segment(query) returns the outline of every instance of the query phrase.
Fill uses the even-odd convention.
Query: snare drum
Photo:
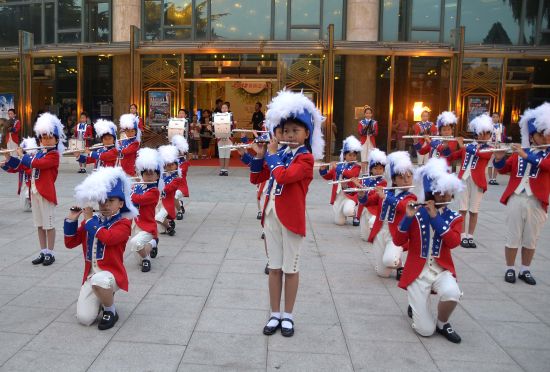
[[[172,137],[176,135],[180,135],[186,138],[188,138],[188,123],[187,119],[183,118],[173,118],[169,120],[168,129],[168,140],[171,141]]]
[[[232,122],[231,113],[217,113],[213,115],[214,123],[214,134],[216,138],[221,139],[229,139],[231,136],[231,124]]]
[[[84,150],[85,148],[85,142],[86,141],[73,138],[68,140],[68,149],[66,150]]]

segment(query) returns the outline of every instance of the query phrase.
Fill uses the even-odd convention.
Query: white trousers
[[[81,287],[79,297],[77,303],[77,318],[80,323],[87,326],[93,324],[99,314],[101,302],[94,292],[92,287],[95,286],[105,289],[112,289],[115,293],[118,289],[114,276],[110,271],[101,271],[94,274],[87,279]]]
[[[508,213],[506,219],[506,246],[510,248],[517,248],[524,247],[530,249],[535,249],[542,229],[546,221],[548,216],[541,206],[537,198],[533,196],[529,196],[525,193],[518,194],[513,194],[509,199],[507,205]]]
[[[360,217],[360,238],[365,241],[367,241],[376,218],[376,216],[375,216],[370,213],[366,207],[365,207],[362,212],[361,216]]]
[[[450,271],[446,270],[438,274],[433,273],[425,270],[422,275],[410,284],[407,288],[408,302],[412,309],[413,317],[412,328],[419,334],[426,337],[430,336],[434,333],[437,322],[437,317],[433,314],[430,298],[432,290],[440,296],[440,301],[452,301],[459,302],[462,294],[457,284],[456,280],[452,275]]]
[[[142,250],[147,243],[151,242],[154,238],[152,234],[148,232],[141,230],[138,225],[134,225],[132,232],[132,238],[128,241],[127,246],[133,252],[136,260],[140,266],[143,259],[138,252]]]
[[[417,162],[418,166],[420,166],[426,164],[430,157],[430,156],[429,152],[423,155],[421,155],[417,150]]]
[[[282,225],[278,217],[274,208],[268,208],[264,220],[264,228],[268,259],[268,267],[271,269],[282,269],[283,273],[291,274],[299,272],[299,262],[300,250],[304,237],[292,232]]]
[[[385,224],[376,236],[373,243],[373,247],[375,256],[375,270],[378,276],[383,277],[389,277],[392,271],[400,266],[403,248],[394,244],[386,224]]]
[[[345,225],[347,217],[351,217],[355,216],[355,207],[356,205],[354,201],[346,197],[342,191],[337,194],[337,195],[333,205],[334,219],[334,223],[337,225]]]

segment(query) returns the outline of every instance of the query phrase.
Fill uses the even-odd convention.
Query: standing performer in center
[[[131,114],[123,114],[120,118],[119,125],[120,123],[120,129],[123,135],[119,141],[119,158],[118,158],[120,165],[127,175],[132,177],[136,176],[135,164],[138,150],[139,150],[141,138],[141,131],[138,126],[138,122],[135,120],[135,116]]]
[[[368,156],[372,149],[376,148],[376,137],[378,134],[378,122],[373,119],[374,111],[369,105],[365,105],[364,110],[364,118],[358,122],[358,133],[360,137],[360,141],[362,145],[361,158],[362,169],[362,173],[366,173],[367,168]]]

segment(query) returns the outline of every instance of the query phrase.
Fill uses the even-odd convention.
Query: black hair
[[[256,105],[260,105],[258,106],[262,107],[262,103],[260,102],[256,102]]]
[[[16,113],[15,109],[11,108],[7,111],[9,112],[13,112],[15,114]]]
[[[138,110],[138,106],[134,103],[132,103],[132,105],[131,103],[129,107],[131,108],[133,105],[136,109],[137,110]]]
[[[304,144],[310,153],[312,153],[311,143],[310,145],[311,136],[313,135],[312,131],[310,131],[307,125],[301,121],[297,119],[293,118],[289,118],[283,121],[282,121],[280,126],[284,133],[284,125],[289,122],[291,122],[301,126],[306,129],[309,133],[309,135]]]
[[[88,113],[86,111],[82,111],[80,115],[80,116],[84,116],[89,117]]]
[[[218,100],[217,98],[215,102],[216,104],[216,105],[221,102],[222,104],[223,102],[224,101],[220,98],[218,98]]]
[[[143,177],[143,175],[145,172],[151,170],[149,169],[145,169],[140,172],[140,173]],[[155,170],[155,174],[156,172],[158,176],[159,175],[160,178],[160,173],[161,173],[159,169],[155,169],[154,172]],[[158,182],[160,180],[157,180],[157,184]]]

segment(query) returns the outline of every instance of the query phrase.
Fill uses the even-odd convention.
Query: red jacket
[[[503,159],[499,162],[494,162],[495,168],[502,174],[510,174],[510,178],[507,186],[500,200],[502,204],[507,204],[510,197],[514,194],[522,179],[526,169],[527,163],[531,164],[529,176],[529,183],[532,193],[539,201],[543,209],[547,212],[550,193],[550,150],[546,150],[537,153],[529,152],[527,159],[520,158],[516,152],[510,157],[507,160]]]
[[[437,135],[438,133],[437,125],[433,123],[428,121],[429,122],[417,122],[413,127],[414,135]],[[425,143],[424,139],[419,139],[418,142],[421,146]]]
[[[137,156],[138,151],[140,146],[140,142],[136,140],[132,140],[132,142],[127,143],[125,139],[121,144],[121,148],[119,152],[120,165],[126,174],[132,177],[136,175],[135,164]]]
[[[349,179],[353,177],[358,177],[362,168],[356,163],[354,164],[338,164],[336,167],[329,170],[319,170],[320,175],[327,180],[335,181],[341,179]],[[333,184],[330,202],[331,205],[334,204],[337,194],[339,184]],[[346,197],[352,200],[357,204],[358,200],[357,193],[343,193]],[[351,188],[355,187],[355,184],[352,182],[348,182],[347,184],[341,183],[342,189],[346,185]]]
[[[19,168],[12,168],[5,164],[1,167],[8,173],[18,173],[18,187],[17,194],[20,195],[23,183],[27,186],[27,193],[30,195],[26,195],[30,198],[31,184],[32,173],[32,169],[28,168],[24,166],[20,163]]]
[[[93,130],[92,125],[90,125],[86,123],[77,123],[74,130],[74,138],[79,139],[81,139],[85,141],[86,146],[90,146],[92,142],[93,138]],[[85,125],[85,128],[80,128],[81,124]],[[80,134],[82,134],[82,137],[80,137]]]
[[[101,148],[97,150],[91,152],[87,162],[95,163],[95,168],[104,167],[115,167],[118,157],[118,150],[114,146],[110,148]]]
[[[86,281],[90,272],[92,264],[92,247],[97,239],[97,251],[96,256],[99,268],[103,270],[111,272],[114,276],[118,287],[124,291],[128,291],[128,279],[123,260],[123,256],[126,244],[131,234],[131,221],[126,218],[122,218],[119,214],[104,223],[96,215],[87,221],[83,221],[78,228],[78,221],[73,221],[65,220],[64,224],[65,246],[70,249],[82,245],[85,264],[83,279],[82,284]]]
[[[392,238],[397,230],[397,225],[401,220],[405,214],[407,204],[412,201],[416,201],[416,195],[409,192],[403,192],[396,196],[395,197],[392,191],[388,191],[385,198],[380,198],[376,192],[367,194],[367,198],[362,199],[361,201],[367,208],[371,206],[377,206],[377,211],[376,218],[367,241],[373,243],[376,236],[380,231],[384,223],[386,221]]]
[[[370,138],[371,143],[373,147],[376,147],[375,137],[378,135],[378,125],[377,120],[371,119],[369,123],[366,119],[363,119],[358,122],[358,134],[360,137],[360,141],[363,145],[368,138]]]
[[[371,215],[376,216],[379,214],[378,204],[374,205],[370,205],[366,206],[366,204],[362,203],[358,200],[359,204],[357,213],[356,217],[359,218],[361,217],[363,210],[366,207],[368,211]],[[363,180],[364,187],[373,187],[377,186],[386,187],[388,182],[381,176],[377,178],[371,178]],[[376,193],[376,190],[371,190],[366,193],[366,201],[369,198],[373,198]]]
[[[461,159],[462,164],[458,176],[461,180],[468,166],[470,167],[471,172],[471,176],[475,184],[485,192],[487,190],[486,169],[492,154],[491,152],[481,152],[478,150],[491,147],[487,145],[483,145],[479,146],[475,143],[471,143],[452,153],[448,158],[448,163],[458,159]],[[471,158],[471,163],[468,165],[468,164]]]
[[[176,192],[180,186],[181,179],[175,172],[174,174],[163,176],[164,183],[164,187],[161,196],[161,201],[163,206],[168,214],[167,218],[172,220],[176,218],[175,195]]]
[[[26,154],[20,159],[16,157],[10,157],[10,160],[5,164],[11,168],[17,169],[20,165],[29,169],[32,169],[32,177],[35,181],[36,188],[39,194],[48,201],[56,205],[57,203],[55,184],[57,178],[60,159],[59,153],[55,148],[46,152],[39,151],[36,155],[33,156]]]
[[[462,217],[458,213],[446,208],[443,212],[434,218],[430,218],[426,209],[422,207],[418,211],[414,218],[405,216],[401,221],[398,228],[392,236],[394,244],[401,246],[408,244],[408,253],[401,279],[398,285],[401,288],[406,289],[421,273],[425,265],[429,250],[432,250],[432,255],[437,263],[443,268],[450,271],[456,278],[456,273],[452,259],[451,250],[459,245],[461,240]],[[430,225],[434,230],[434,237],[431,236]],[[425,241],[421,238],[426,237]]]
[[[447,141],[447,147],[445,147],[442,140],[437,139],[429,142],[426,142],[422,140],[423,144],[420,141],[415,147],[420,155],[424,155],[430,153],[430,157],[444,158],[447,162],[448,166],[451,166],[451,161],[449,158],[452,153],[456,151],[458,147],[458,143],[455,141]]]
[[[135,217],[135,222],[140,229],[151,234],[156,238],[158,237],[158,231],[157,224],[155,220],[156,204],[157,206],[160,195],[157,185],[143,185],[137,184],[132,190],[131,200],[139,211],[139,215]]]
[[[189,190],[187,182],[187,176],[190,163],[189,161],[183,158],[181,158],[182,161],[180,162],[179,166],[181,173],[181,174],[178,191],[179,189],[182,193],[184,197],[189,197]]]
[[[20,142],[20,138],[19,136],[21,128],[21,124],[20,120],[16,119],[14,119],[14,124],[9,130],[7,134],[7,140],[12,139],[12,141],[19,145]]]
[[[305,215],[306,201],[306,197],[309,186],[313,178],[313,171],[314,159],[312,154],[303,146],[297,150],[295,155],[287,154],[284,153],[284,148],[276,154],[272,155],[268,155],[263,159],[254,159],[251,164],[250,182],[254,184],[258,184],[269,179],[266,192],[267,197],[264,206],[264,212],[269,200],[269,196],[274,180],[277,184],[274,197],[275,201],[275,209],[278,217],[284,227],[296,234],[303,236],[306,234],[306,219]],[[265,213],[262,214],[262,225],[263,226]]]

